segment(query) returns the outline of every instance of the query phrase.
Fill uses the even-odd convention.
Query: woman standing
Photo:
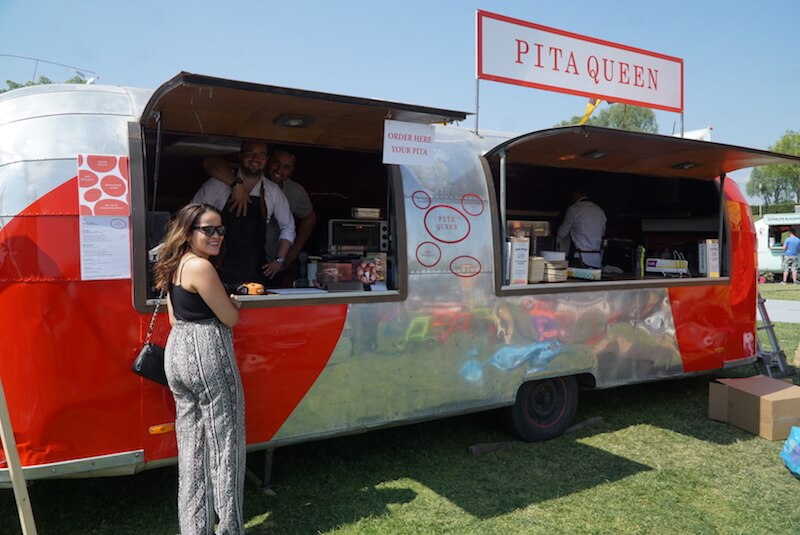
[[[180,530],[183,535],[212,533],[215,510],[219,520],[217,533],[244,534],[243,497],[245,464],[244,399],[242,385],[233,349],[231,327],[238,321],[240,304],[233,295],[228,296],[218,274],[225,231],[219,211],[212,206],[192,203],[179,210],[169,226],[159,260],[156,264],[154,281],[157,289],[168,292],[168,312],[172,328],[166,345],[165,370],[176,405],[176,426],[179,474],[178,505]]]

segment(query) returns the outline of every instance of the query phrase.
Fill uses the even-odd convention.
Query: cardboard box
[[[800,426],[800,387],[780,380],[761,375],[740,379],[721,379],[709,385],[709,418],[728,423],[769,440],[782,440],[787,438],[792,426]]]
[[[666,273],[679,274],[688,274],[688,261],[680,259],[647,258],[645,262],[645,271],[648,272]]]
[[[699,273],[711,277],[720,277],[719,256],[719,244],[717,239],[708,239],[698,242],[699,264],[698,269]]]
[[[386,280],[387,262],[387,253],[383,252],[379,252],[375,253],[371,253],[365,258],[374,264],[375,269],[377,273],[377,278],[378,282],[382,282]]]
[[[346,263],[342,262],[319,262],[317,268],[317,282],[321,285],[331,282],[342,282],[354,280],[353,271],[353,265],[349,262]]]
[[[528,278],[528,283],[538,283],[544,281],[545,261],[542,257],[536,256],[529,257]]]
[[[510,281],[510,285],[524,285],[528,284],[528,272],[529,250],[530,241],[529,238],[525,238],[511,237],[511,258]]]

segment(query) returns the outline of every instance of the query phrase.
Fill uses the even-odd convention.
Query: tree
[[[778,177],[772,174],[768,168],[773,166],[761,166],[753,169],[746,187],[747,194],[752,197],[761,197],[764,201],[764,205],[772,205],[779,204],[786,200],[789,191],[785,182]]]
[[[800,204],[800,166],[795,164],[778,164],[771,167],[774,174],[785,181],[787,189],[793,193],[795,202]],[[797,156],[800,156],[800,132],[788,131],[769,149],[775,152]]]
[[[658,126],[655,114],[652,109],[624,104],[612,104],[590,117],[586,124],[590,125],[639,132],[658,133]],[[564,121],[555,126],[562,126],[577,125],[583,116],[573,116],[570,120]]]
[[[6,80],[7,88],[5,89],[0,88],[0,94],[15,89],[37,85],[50,84],[55,82],[44,76],[39,76],[38,80],[34,81],[32,80],[25,83],[20,83],[10,80]],[[86,84],[86,79],[77,74],[63,83],[80,84]]]
[[[794,203],[800,203],[800,166],[792,164],[775,164],[758,167],[753,170],[746,189],[749,195],[763,197],[765,204],[779,204],[790,200],[794,197]],[[771,151],[781,153],[800,156],[800,132],[788,131],[775,144],[770,147]]]

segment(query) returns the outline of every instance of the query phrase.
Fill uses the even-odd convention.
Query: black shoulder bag
[[[133,363],[131,368],[133,372],[145,378],[164,385],[168,385],[165,373],[164,362],[164,357],[165,349],[150,342],[158,312],[160,301],[164,295],[163,290],[155,306],[144,344]]]

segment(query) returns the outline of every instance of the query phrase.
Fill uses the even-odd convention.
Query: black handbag
[[[165,372],[164,363],[164,348],[150,342],[155,323],[160,302],[164,295],[163,290],[155,306],[144,344],[133,363],[130,369],[135,373],[145,378],[164,385],[168,384]]]

